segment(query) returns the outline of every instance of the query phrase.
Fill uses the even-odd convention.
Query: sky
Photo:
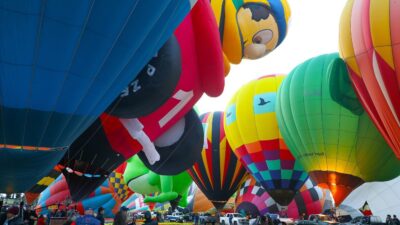
[[[217,98],[211,98],[205,95],[200,100],[197,104],[200,113],[215,111],[224,111],[227,104],[236,91],[243,85],[261,76],[272,74],[287,74],[299,64],[310,58],[327,53],[338,52],[339,21],[341,13],[347,0],[288,0],[292,11],[291,19],[287,36],[280,46],[271,53],[261,59],[255,60],[243,60],[241,64],[237,65],[232,65],[231,70],[228,76],[225,80],[225,88],[223,94]]]

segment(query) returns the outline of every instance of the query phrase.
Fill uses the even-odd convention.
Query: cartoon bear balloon
[[[208,0],[202,0],[197,2],[193,9],[174,33],[177,43],[165,49],[168,51],[158,55],[160,67],[155,68],[163,73],[154,72],[154,77],[174,75],[171,79],[176,79],[175,72],[179,75],[178,83],[167,88],[174,87],[172,92],[159,90],[161,100],[153,101],[151,105],[147,105],[149,99],[143,100],[144,93],[154,92],[154,88],[149,88],[149,84],[154,84],[150,79],[139,79],[138,83],[134,81],[128,89],[131,93],[133,87],[136,91],[139,85],[141,89],[122,103],[146,103],[146,112],[152,111],[155,103],[159,106],[151,113],[144,116],[138,113],[138,104],[132,104],[133,111],[131,113],[126,107],[118,117],[105,113],[83,134],[75,144],[72,152],[64,158],[63,165],[77,171],[102,177],[87,178],[83,176],[73,176],[84,183],[88,182],[93,183],[93,187],[102,183],[106,175],[124,161],[140,151],[149,152],[159,154],[159,161],[152,157],[147,158],[148,154],[138,153],[144,163],[156,173],[166,175],[175,175],[191,167],[201,152],[203,141],[203,135],[201,122],[192,108],[202,95],[217,96],[222,93],[224,86],[224,69],[222,48],[219,39],[218,27]],[[159,57],[174,55],[169,50],[177,50],[180,57],[175,57],[178,68],[163,66],[171,64],[171,60],[165,60]],[[76,200],[88,193],[81,193],[73,192],[72,197]],[[72,186],[79,187],[82,183],[69,181],[70,189],[73,190]],[[163,88],[167,87],[167,82],[159,82],[165,78],[156,81],[163,84]],[[148,76],[147,70],[143,75]],[[83,163],[76,164],[79,160]],[[180,160],[185,157],[184,162]],[[124,96],[127,89],[124,89]],[[152,66],[157,65],[152,62]],[[136,98],[137,102],[131,98]]]
[[[218,0],[211,0],[211,4],[220,30],[220,38],[225,56],[225,69],[226,75],[229,71],[229,62],[235,64],[239,64],[243,58],[252,59],[258,59],[266,55],[280,45],[286,36],[287,32],[288,24],[291,15],[290,8],[286,0],[228,0],[224,1]]]

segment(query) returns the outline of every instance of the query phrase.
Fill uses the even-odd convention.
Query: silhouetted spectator
[[[96,219],[97,218],[99,220],[101,225],[104,225],[105,221],[104,219],[104,215],[105,209],[102,207],[98,208]]]
[[[100,221],[94,217],[94,213],[92,208],[91,210],[89,207],[89,209],[85,211],[85,215],[80,217],[76,219],[76,225],[100,225]]]

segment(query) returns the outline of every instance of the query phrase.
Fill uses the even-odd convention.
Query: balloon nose
[[[250,59],[257,59],[262,57],[267,54],[267,50],[265,45],[263,44],[251,44],[247,46],[246,45],[244,52],[244,57]]]

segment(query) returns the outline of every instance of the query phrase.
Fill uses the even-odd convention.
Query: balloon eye
[[[258,36],[256,36],[255,38],[254,36],[253,42],[257,44],[261,44],[262,42],[262,37]]]
[[[273,32],[272,31],[268,29],[269,30],[262,30],[256,33],[253,37],[252,41],[256,44],[265,44],[271,40],[273,36]]]

